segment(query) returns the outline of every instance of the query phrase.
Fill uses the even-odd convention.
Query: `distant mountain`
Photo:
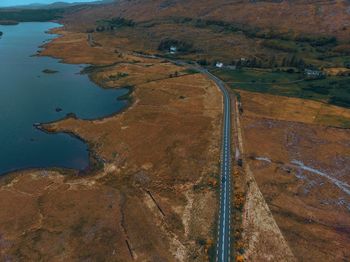
[[[111,3],[116,1],[114,0],[96,0],[98,1],[88,2],[75,2],[71,3],[63,2],[57,2],[50,4],[44,4],[36,3],[25,5],[21,5],[9,7],[5,7],[1,8],[0,9],[49,9],[64,8],[79,5],[89,4],[90,5],[106,4]]]

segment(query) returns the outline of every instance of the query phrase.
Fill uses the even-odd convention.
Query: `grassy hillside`
[[[143,52],[146,47],[150,51],[157,50],[161,42],[167,39],[184,43],[191,46],[191,55],[187,54],[187,59],[198,59],[223,60],[226,64],[240,57],[255,57],[263,63],[270,63],[272,59],[282,62],[283,58],[293,54],[309,61],[305,62],[323,66],[331,66],[336,61],[338,66],[342,66],[348,59],[350,53],[349,49],[350,35],[350,3],[344,0],[334,1],[259,1],[199,0],[120,0],[114,4],[84,9],[77,15],[65,15],[64,21],[70,30],[85,31],[96,27],[100,20],[123,18],[133,22],[134,28],[118,28],[117,32],[107,32],[110,34],[132,36],[139,45],[138,49]],[[343,59],[334,59],[346,55]]]
[[[316,1],[301,0],[297,1],[258,1],[218,0],[121,0],[107,10],[101,6],[99,10],[95,9],[95,14],[102,15],[123,16],[137,21],[142,22],[169,17],[182,17],[199,18],[207,20],[215,20],[238,23],[260,28],[270,28],[287,33],[289,32],[294,33],[320,34],[324,35],[333,34],[342,39],[348,39],[350,30],[350,2],[345,0],[331,1],[324,1],[320,0]],[[87,15],[86,20],[93,22],[93,17]],[[88,9],[86,13],[92,13]]]
[[[270,1],[206,0],[149,0],[143,1],[135,0],[131,1],[127,0],[120,0],[112,11],[115,16],[125,16],[138,21],[148,21],[156,18],[175,17],[184,17],[199,18],[209,20],[218,20],[228,22],[232,22],[249,25],[262,28],[273,28],[286,32],[290,31],[317,34],[334,34],[341,38],[349,38],[349,2],[344,0],[332,1],[310,1],[306,0],[300,1]]]

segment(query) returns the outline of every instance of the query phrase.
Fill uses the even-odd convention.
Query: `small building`
[[[307,69],[305,69],[304,74],[305,75],[307,79],[321,79],[326,77],[325,73],[319,70]]]
[[[171,46],[169,50],[170,52],[170,54],[176,54],[177,52],[177,47],[175,46]]]
[[[221,62],[216,62],[216,65],[214,65],[218,68],[221,68],[225,65]]]

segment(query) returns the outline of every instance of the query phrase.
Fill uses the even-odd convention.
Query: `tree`
[[[289,66],[296,67],[296,63],[297,57],[294,55],[293,55],[290,60],[289,65]]]
[[[238,60],[236,64],[237,69],[238,68],[241,68],[242,67],[242,63],[241,60]]]
[[[283,57],[282,64],[281,66],[284,67],[288,66],[287,65],[287,61],[286,57]]]
[[[257,65],[258,68],[262,68],[263,66],[262,61],[260,60],[258,60]]]
[[[272,57],[269,61],[269,67],[271,68],[276,67],[277,63],[276,65],[276,58],[277,57],[273,56]]]
[[[297,66],[295,66],[301,69],[304,69],[306,65],[303,59],[299,59],[297,63]]]
[[[257,60],[255,56],[251,61],[250,59],[250,67],[254,67],[253,68],[257,66]]]
[[[202,59],[198,60],[198,62],[201,66],[205,66],[209,65],[208,61],[205,59]]]

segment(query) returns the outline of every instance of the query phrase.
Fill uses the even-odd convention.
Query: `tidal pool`
[[[15,170],[30,168],[40,168],[59,167],[81,169],[88,167],[89,155],[87,145],[78,139],[67,134],[47,134],[32,126],[36,123],[46,123],[61,119],[69,113],[74,113],[78,118],[89,119],[97,119],[118,112],[127,106],[127,101],[117,99],[127,93],[128,89],[121,89],[107,90],[99,87],[89,80],[88,76],[80,73],[85,65],[73,65],[61,63],[58,59],[34,56],[44,42],[57,37],[46,33],[49,29],[60,26],[58,24],[49,22],[45,23],[23,23],[13,26],[0,26],[3,35],[0,39],[0,175]]]

